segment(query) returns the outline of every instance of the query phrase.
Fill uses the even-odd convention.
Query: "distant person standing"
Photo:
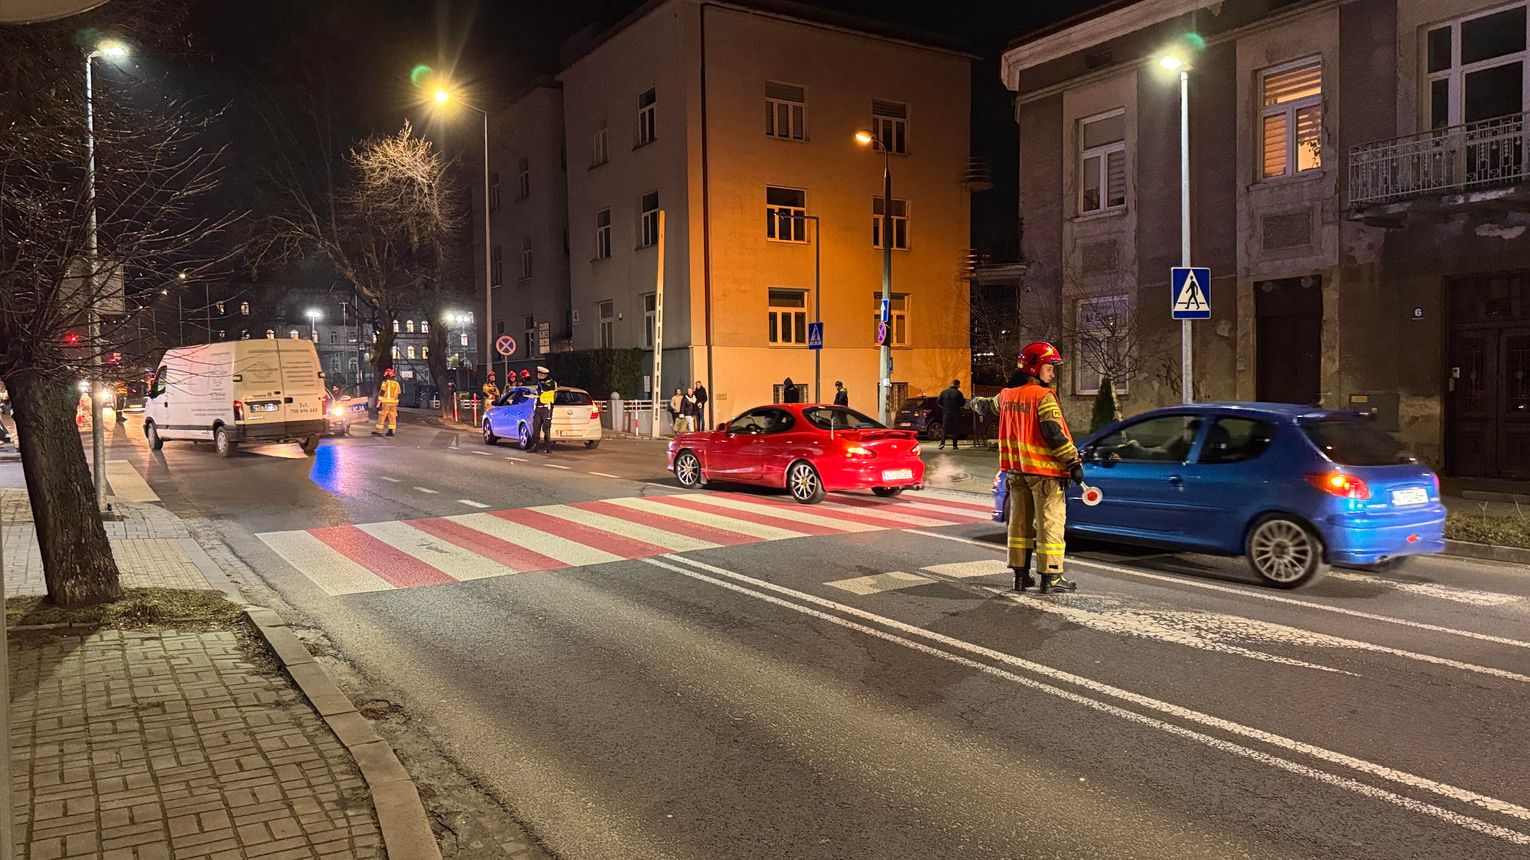
[[[378,416],[376,425],[371,435],[376,436],[385,435],[391,437],[395,435],[401,389],[400,384],[396,381],[394,368],[389,367],[383,373],[384,377],[379,387],[378,402]],[[386,433],[383,432],[386,426]]]
[[[688,390],[682,398],[680,408],[680,413],[686,428],[687,433],[697,429],[697,420],[698,404],[694,396],[694,392]]]
[[[536,370],[537,380],[535,385],[536,401],[534,408],[529,451],[534,452],[540,450],[544,453],[552,453],[552,418],[558,383],[550,377],[550,370],[544,366],[538,366]]]
[[[953,380],[951,386],[940,394],[937,402],[941,409],[941,435],[940,448],[944,449],[948,440],[951,442],[953,451],[959,449],[959,442],[953,431],[953,425],[961,419],[962,410],[966,404],[966,399],[960,388],[960,380]]]
[[[835,381],[836,392],[833,401],[833,405],[835,406],[848,408],[849,404],[848,396],[848,392],[842,381]]]
[[[682,415],[682,407],[684,400],[684,395],[681,387],[676,387],[669,401],[669,410],[671,415],[673,428],[676,435],[686,431]]]
[[[707,390],[701,380],[696,380],[694,387],[694,397],[696,404],[696,415],[697,425],[696,429],[701,430],[707,427],[707,419],[706,408],[710,398]]]
[[[791,377],[786,377],[783,382],[782,387],[782,403],[792,404],[801,402],[801,395]]]

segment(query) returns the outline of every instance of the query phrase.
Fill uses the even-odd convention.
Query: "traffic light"
[[[81,336],[76,332],[71,331],[66,333],[64,337],[64,344],[71,347],[80,345],[81,340]]]

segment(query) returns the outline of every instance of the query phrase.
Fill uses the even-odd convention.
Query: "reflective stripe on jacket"
[[[379,392],[379,403],[388,403],[397,404],[400,398],[401,386],[397,381],[392,379],[385,379],[381,384]]]
[[[998,395],[1000,468],[1025,474],[1049,477],[1065,477],[1069,475],[1068,467],[1077,460],[1077,451],[1055,395],[1050,389],[1035,382],[1005,389]],[[1042,423],[1054,424],[1060,428],[1064,444],[1057,446],[1049,445],[1042,429]]]

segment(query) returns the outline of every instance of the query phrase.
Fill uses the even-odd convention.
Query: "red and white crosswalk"
[[[913,493],[894,499],[836,495],[816,507],[800,506],[784,498],[732,492],[708,492],[616,498],[567,504],[479,512],[461,515],[265,533],[258,537],[327,593],[337,595],[450,584],[456,582],[776,540],[896,529],[923,528],[987,521],[991,511],[984,505]]]

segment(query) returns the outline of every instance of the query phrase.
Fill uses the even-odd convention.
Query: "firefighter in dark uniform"
[[[558,385],[550,376],[550,371],[545,366],[538,366],[536,370],[537,378],[534,388],[536,395],[529,450],[535,452],[540,447],[543,453],[550,453],[552,449],[551,431],[553,406]]]

